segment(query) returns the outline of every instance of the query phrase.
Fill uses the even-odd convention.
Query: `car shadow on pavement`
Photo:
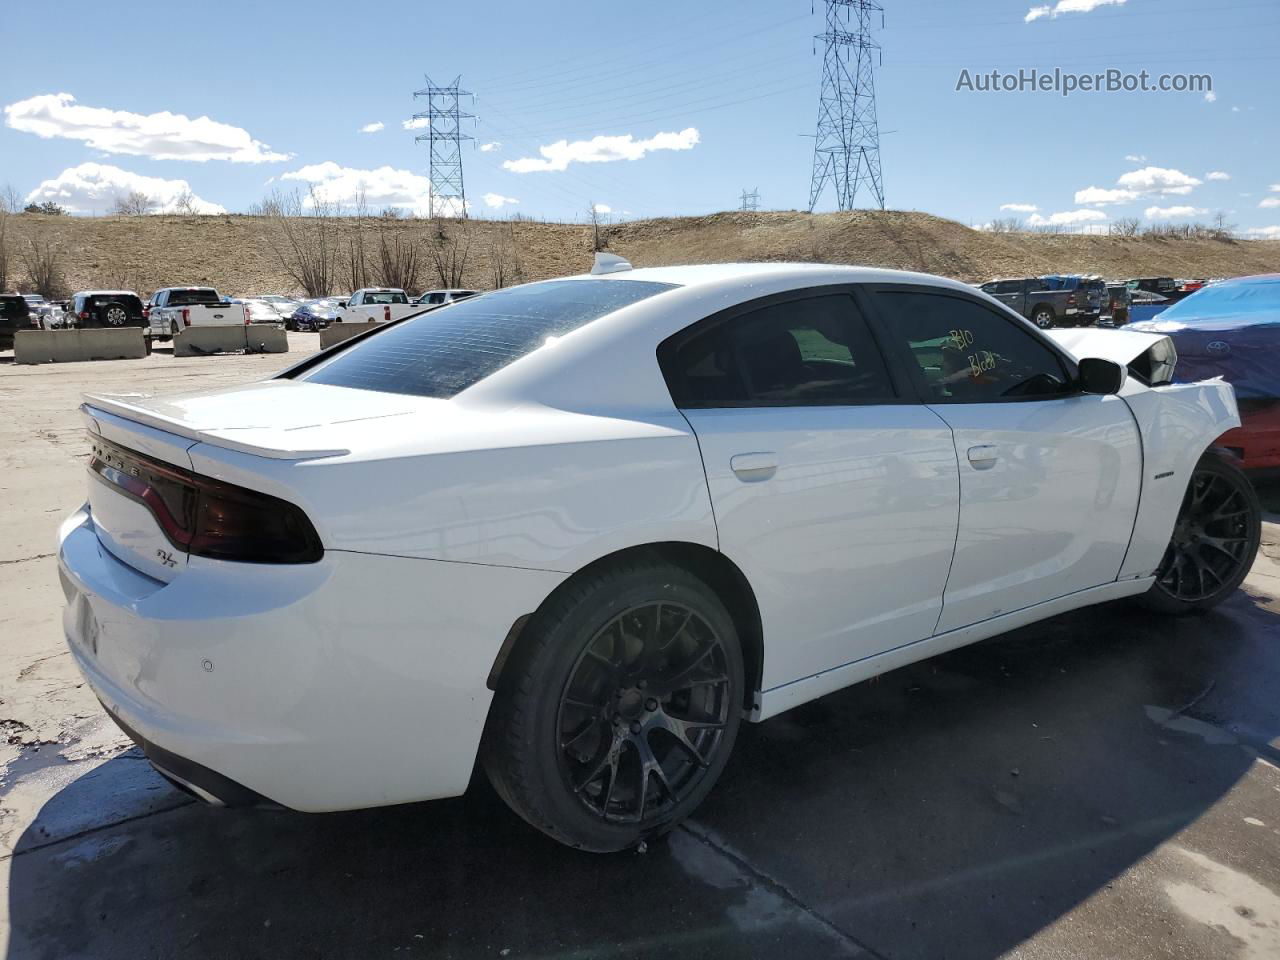
[[[48,827],[120,790],[137,790],[137,759],[119,758],[64,786],[22,836],[10,866],[10,957],[360,957],[394,954],[461,957],[795,957],[997,958],[1101,891],[1164,841],[1204,815],[1246,775],[1259,753],[1280,764],[1270,740],[1280,731],[1278,617],[1265,600],[1244,594],[1206,617],[1171,622],[1122,603],[1071,614],[901,670],[744,729],[726,775],[691,824],[645,851],[598,857],[564,849],[522,824],[479,779],[461,799],[329,816],[211,809],[168,793],[136,817],[53,841]]]

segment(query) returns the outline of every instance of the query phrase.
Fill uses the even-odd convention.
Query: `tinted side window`
[[[994,292],[998,294],[1012,294],[1021,292],[1023,285],[1023,281],[1019,280],[1007,280],[996,283]]]
[[[727,319],[687,339],[679,337],[663,345],[658,356],[677,407],[694,407],[761,405],[777,406],[822,404],[829,405],[893,399],[895,394],[878,349],[849,295],[831,295],[775,304]]]
[[[911,292],[882,292],[876,296],[890,337],[907,350],[918,371],[929,402],[985,402],[1058,396],[1073,392],[1067,373],[1058,355],[1018,324],[978,303],[953,296]]]

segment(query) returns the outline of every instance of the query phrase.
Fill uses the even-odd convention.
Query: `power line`
[[[749,192],[744,188],[741,195],[741,210],[745,212],[751,212],[758,211],[759,207],[759,194],[758,187]]]
[[[826,30],[815,38],[824,43],[823,70],[810,190],[809,211],[813,210],[828,183],[835,188],[838,210],[853,210],[859,187],[865,185],[872,193],[880,209],[885,207],[882,181],[872,53],[880,48],[871,40],[871,13],[883,13],[883,8],[873,0],[824,0],[826,7]],[[853,68],[849,65],[850,47],[853,51]]]

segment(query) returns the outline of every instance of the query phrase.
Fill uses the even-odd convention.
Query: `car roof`
[[[1236,285],[1257,285],[1275,283],[1280,282],[1280,273],[1264,274],[1230,278],[1213,282],[1213,286]]]
[[[952,279],[922,273],[864,266],[780,262],[776,263],[731,263],[634,268],[601,275],[582,274],[568,279],[586,278],[622,281],[638,280],[672,284],[692,288],[717,285],[737,281],[768,280],[772,282],[794,282],[797,286],[839,283],[918,283],[952,288],[972,292],[971,286]]]
[[[120,295],[139,296],[136,292],[129,290],[98,290],[89,290],[79,291],[73,294],[73,297],[107,295],[116,296]]]

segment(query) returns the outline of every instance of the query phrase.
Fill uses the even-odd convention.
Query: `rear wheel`
[[[1156,582],[1142,599],[1148,606],[1164,613],[1181,614],[1206,610],[1225,600],[1238,588],[1251,567],[1259,547],[1261,531],[1261,507],[1251,483],[1240,468],[1210,453],[1197,463],[1184,496],[1171,539],[1156,573]]]
[[[593,852],[618,851],[671,829],[703,800],[724,768],[740,723],[743,694],[743,661],[732,619],[718,598],[702,581],[682,569],[653,561],[634,561],[588,576],[563,590],[528,624],[519,649],[504,671],[486,733],[484,766],[499,795],[526,821],[561,842]]]
[[[1052,308],[1046,305],[1039,305],[1033,309],[1032,316],[1032,320],[1035,325],[1042,329],[1047,329],[1053,326],[1055,319],[1055,314]]]

